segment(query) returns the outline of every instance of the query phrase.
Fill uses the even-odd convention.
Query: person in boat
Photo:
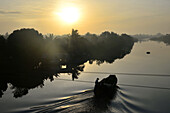
[[[96,86],[99,82],[99,78],[97,78],[95,82],[95,84]]]
[[[111,86],[116,86],[117,82],[117,79],[115,75],[109,75],[109,77],[102,79],[99,83],[99,78],[96,79],[95,84],[95,85],[99,85],[100,83],[100,85]]]

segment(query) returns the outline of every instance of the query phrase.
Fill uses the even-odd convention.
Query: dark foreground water
[[[88,112],[95,113],[100,113],[104,112],[108,113],[112,112],[119,113],[170,113],[170,88],[170,76],[162,76],[165,75],[170,74],[170,46],[166,46],[165,44],[151,41],[139,43],[135,44],[131,53],[123,58],[124,59],[117,60],[112,64],[105,63],[100,65],[96,65],[95,62],[92,65],[87,62],[84,71],[79,75],[79,79],[71,82],[71,76],[67,74],[62,74],[52,82],[49,80],[45,80],[43,88],[39,87],[31,90],[30,89],[28,94],[19,98],[14,98],[12,94],[13,90],[10,89],[10,83],[8,89],[4,94],[0,100],[0,112],[12,112],[16,113],[29,112],[40,112],[44,113],[47,112],[51,113],[55,112],[68,113],[75,113],[79,112],[84,113]],[[93,92],[94,82],[97,77],[101,79],[110,75],[106,73],[117,73],[118,83],[119,88],[113,99],[95,99],[93,96]],[[152,74],[157,74],[156,76],[142,75],[136,75],[141,73]],[[103,72],[101,73],[83,73],[85,72]],[[132,75],[124,74],[119,73],[133,73]],[[151,52],[151,54],[146,54],[147,50]],[[83,82],[87,80],[89,82]]]

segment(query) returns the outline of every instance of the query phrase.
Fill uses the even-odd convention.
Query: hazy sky
[[[47,33],[62,34],[66,34],[70,33],[72,28],[78,29],[81,34],[88,32],[94,33],[98,34],[106,30],[113,31],[119,33],[123,33],[134,34],[141,33],[154,34],[159,32],[164,33],[170,33],[170,0],[0,0],[0,34],[3,34],[7,32],[11,32],[16,29],[25,28],[34,28],[43,34]],[[70,24],[63,22],[59,16],[55,14],[65,7],[76,7],[80,13],[80,17],[78,21],[74,23]]]

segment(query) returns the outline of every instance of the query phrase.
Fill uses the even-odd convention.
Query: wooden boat
[[[115,94],[117,90],[117,84],[116,86],[117,82],[117,79],[115,75],[109,75],[109,77],[102,79],[99,83],[98,80],[100,79],[97,78],[95,83],[94,92],[95,97],[99,98],[103,97],[101,98],[105,97],[112,98]]]

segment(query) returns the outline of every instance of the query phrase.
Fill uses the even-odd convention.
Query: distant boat
[[[100,98],[106,97],[111,98],[115,95],[115,93],[117,90],[117,84],[116,86],[117,82],[117,79],[115,75],[109,75],[109,77],[102,79],[99,83],[98,80],[100,79],[97,78],[95,83],[94,92],[95,97]]]
[[[146,52],[146,54],[150,54],[150,52]]]

